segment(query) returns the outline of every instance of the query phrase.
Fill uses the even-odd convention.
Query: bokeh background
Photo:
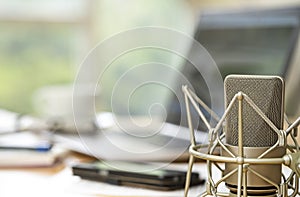
[[[153,0],[149,1],[143,0],[131,0],[125,1],[117,0],[0,0],[0,108],[6,109],[20,113],[27,113],[35,115],[42,113],[36,104],[36,98],[41,89],[46,86],[67,86],[72,85],[79,67],[87,54],[99,43],[115,34],[129,29],[146,26],[156,26],[170,28],[192,36],[198,19],[199,13],[209,10],[233,9],[270,8],[300,6],[300,1],[262,0],[247,1],[243,0],[198,0]],[[115,79],[125,70],[139,62],[146,62],[154,56],[162,62],[171,63],[175,66],[180,64],[180,60],[175,61],[171,55],[150,51],[139,51],[121,59],[114,64],[121,64],[107,76],[106,80]],[[112,87],[104,87],[101,91],[101,95],[105,95],[105,91]]]

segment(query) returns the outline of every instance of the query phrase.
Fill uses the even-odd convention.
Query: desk
[[[65,159],[63,163],[50,168],[11,168],[0,169],[0,183],[1,187],[0,192],[0,197],[28,196],[32,197],[39,196],[70,196],[74,197],[91,196],[111,197],[120,196],[161,196],[183,196],[183,190],[167,192],[163,192],[157,191],[115,186],[103,183],[82,180],[78,177],[72,175],[71,166],[72,163],[82,161],[91,161],[93,158],[74,153],[70,153]],[[190,196],[194,196],[204,190],[204,186],[197,186],[190,190]],[[187,169],[187,163],[181,163],[179,164],[171,164],[170,167],[174,168],[183,169]],[[194,169],[200,170],[202,174],[205,173],[205,163],[200,164],[196,164]]]
[[[68,163],[79,161],[88,161],[92,159],[92,158],[77,154],[73,153],[69,153],[63,163],[59,163],[52,167],[34,168],[0,168],[0,183],[1,187],[0,192],[0,196],[46,196],[62,196],[61,194],[65,194],[63,196],[69,196],[69,191],[64,190],[71,183],[78,178],[72,176],[71,169],[68,167]],[[70,197],[75,195],[70,193]]]

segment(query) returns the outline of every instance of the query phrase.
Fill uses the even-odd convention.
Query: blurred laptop
[[[286,8],[288,9],[255,10],[208,13],[202,14],[196,28],[194,38],[202,44],[210,54],[215,61],[223,78],[229,74],[244,74],[277,75],[285,77],[292,59],[299,34],[300,8]],[[102,129],[93,133],[87,133],[78,135],[57,133],[55,136],[58,143],[71,149],[103,159],[118,160],[161,161],[172,161],[179,158],[186,158],[189,144],[189,131],[187,127],[186,116],[184,104],[182,93],[178,93],[179,97],[170,94],[166,101],[167,105],[165,121],[149,119],[142,117],[134,117],[134,121],[141,127],[132,125],[132,117],[127,117],[120,114],[103,113],[98,116],[98,124],[106,123],[108,125],[102,125]],[[210,106],[211,100],[207,84],[200,73],[188,61],[182,64],[182,73],[189,81],[193,86],[197,95]],[[207,139],[206,127],[196,118],[197,140],[200,143],[204,143]],[[218,108],[215,109],[218,115],[222,115],[224,109],[223,105],[224,101],[223,89],[219,89]],[[176,91],[181,92],[182,81],[174,79]],[[199,56],[193,51],[189,51],[188,56]],[[154,95],[156,92],[148,91],[148,94]],[[151,126],[145,126],[149,121],[151,122]],[[193,114],[197,117],[195,111],[192,111]],[[209,114],[205,114],[209,119]],[[116,116],[118,121],[114,120]]]

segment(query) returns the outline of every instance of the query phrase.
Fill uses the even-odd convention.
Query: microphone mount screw
[[[238,92],[237,95],[237,99],[239,100],[243,100],[243,93],[242,92]]]

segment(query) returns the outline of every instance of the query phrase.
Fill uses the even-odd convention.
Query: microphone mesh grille
[[[277,128],[282,129],[283,121],[283,116],[282,111],[284,87],[282,78],[276,77],[256,77],[244,75],[229,75],[225,81],[225,96],[226,108],[236,93],[241,91],[250,97],[254,102],[262,111],[274,124]],[[252,108],[244,99],[243,102],[243,108],[242,112],[243,116],[243,146],[248,147],[268,147],[274,145],[278,139],[277,135],[269,126]],[[238,145],[238,102],[235,103],[231,111],[227,116],[225,129],[226,135],[226,143],[236,146]]]

